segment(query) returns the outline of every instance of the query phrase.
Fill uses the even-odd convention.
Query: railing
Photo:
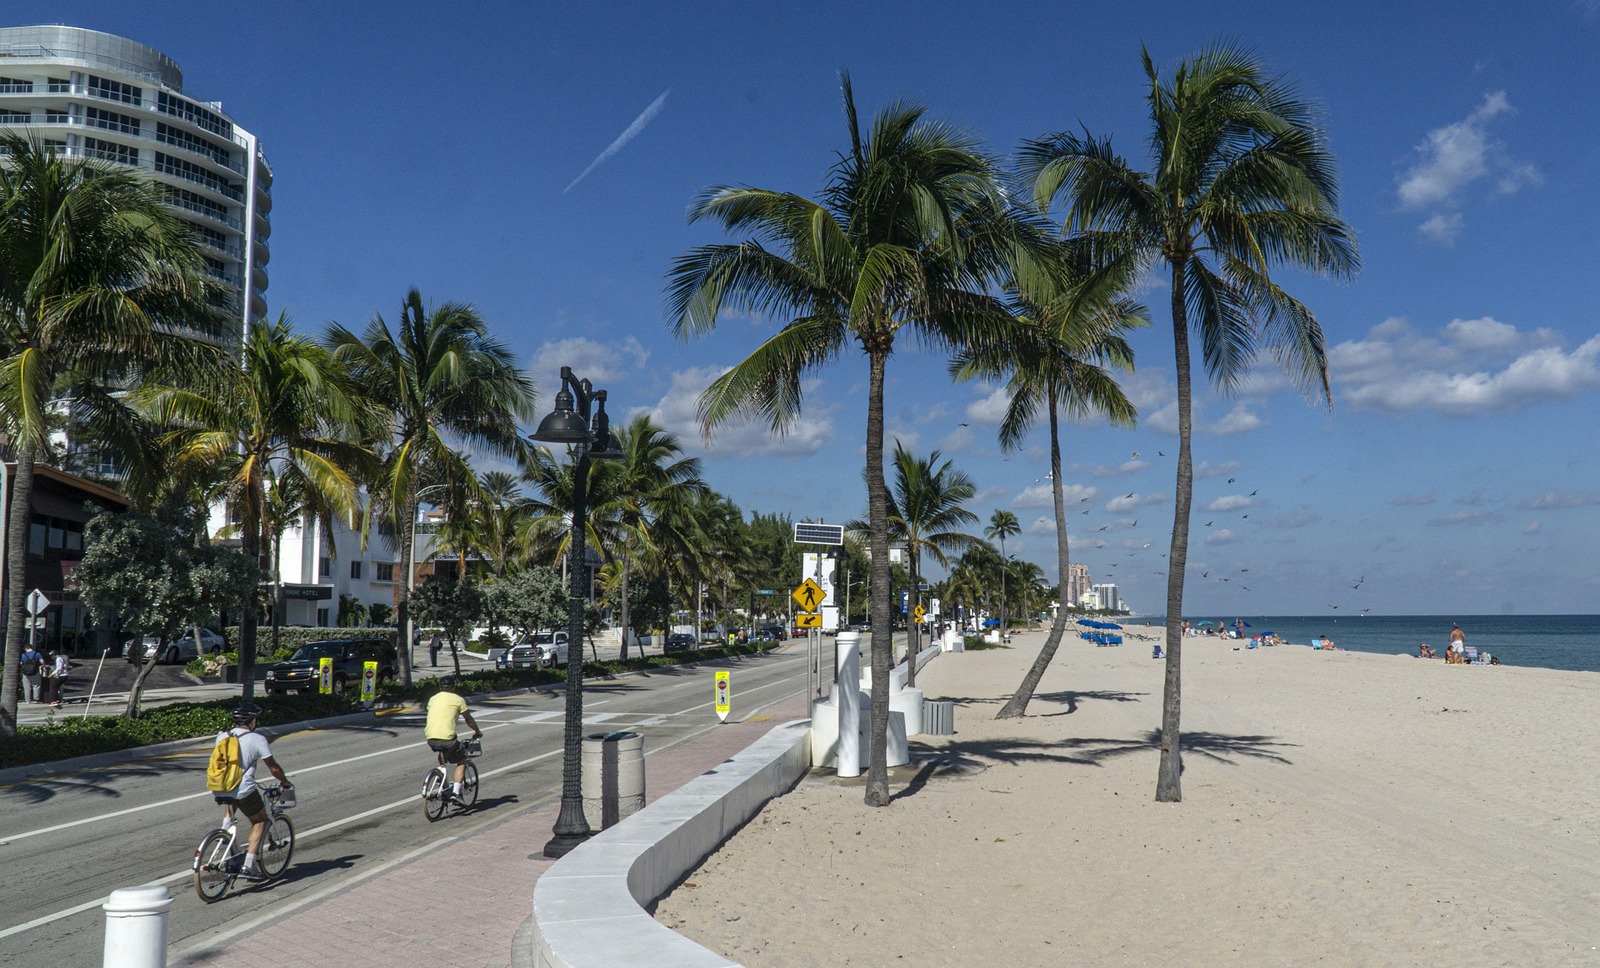
[[[185,209],[228,225],[237,230],[242,231],[242,223],[236,218],[182,198],[170,197],[165,200],[167,204]]]
[[[0,84],[0,94],[21,93],[32,93],[35,85],[31,82],[14,82],[8,83]]]
[[[213,162],[227,168],[237,174],[243,176],[244,172],[242,166],[234,162],[229,156],[164,133],[158,130],[155,135],[157,141],[207,158]]]
[[[141,127],[136,123],[119,122],[98,118],[86,117],[82,119],[69,119],[68,124],[82,124],[133,135],[137,136],[141,135]]]
[[[243,195],[240,191],[230,188],[217,179],[189,171],[178,165],[166,162],[156,161],[153,165],[154,170],[186,179],[239,202],[243,203]]]

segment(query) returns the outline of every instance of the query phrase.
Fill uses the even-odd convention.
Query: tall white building
[[[145,170],[162,186],[168,202],[187,222],[203,245],[209,275],[231,288],[240,337],[267,313],[268,274],[272,172],[256,136],[235,123],[219,102],[200,100],[184,92],[182,71],[172,59],[148,46],[103,32],[67,26],[0,27],[0,128],[37,138],[64,156],[97,158]]]

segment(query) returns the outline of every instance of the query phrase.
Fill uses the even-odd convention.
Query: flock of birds
[[[1248,567],[1241,567],[1234,574],[1223,574],[1213,566],[1198,571],[1200,579],[1233,584],[1244,592],[1251,592],[1243,577],[1251,571]],[[1152,548],[1152,541],[1144,541],[1135,547],[1128,545],[1122,561],[1108,562],[1109,569],[1114,569]],[[1092,533],[1096,535],[1111,530],[1130,530],[1138,526],[1140,519],[1134,518],[1128,521],[1101,525]],[[1212,528],[1224,519],[1214,514],[1202,523],[1204,528]],[[1353,579],[1350,588],[1354,591],[1359,591],[1365,580],[1364,574]],[[1251,504],[1244,504],[1237,520],[1249,520]],[[1051,482],[1054,474],[1048,472],[1043,477],[1034,479],[1034,485]],[[1097,537],[1091,540],[1096,549],[1108,548],[1108,542]],[[1123,501],[1136,499],[1137,492],[1133,491],[1122,496]],[[1096,495],[1090,495],[1080,499],[1078,503],[1087,505]],[[1250,490],[1246,498],[1255,499],[1259,493],[1259,488]],[[1154,569],[1151,574],[1164,577],[1168,572],[1164,569]],[[1095,508],[1082,508],[1079,513],[1087,517]],[[1238,477],[1227,477],[1226,484],[1238,484]],[[1336,612],[1341,606],[1337,603],[1329,603],[1327,607]],[[1371,608],[1361,608],[1358,615],[1365,617]],[[1135,450],[1130,458],[1137,461],[1142,455]],[[1163,451],[1156,451],[1159,457],[1167,457]],[[1163,559],[1169,556],[1163,552],[1158,554]]]

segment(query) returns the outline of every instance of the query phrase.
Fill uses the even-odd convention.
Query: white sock
[[[256,866],[257,857],[256,853],[250,852],[246,854],[243,866],[244,870],[253,870]]]
[[[462,783],[458,782],[454,782],[452,786],[453,786],[453,793],[459,796],[462,790]]]

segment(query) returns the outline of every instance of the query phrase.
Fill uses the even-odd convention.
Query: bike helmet
[[[257,720],[262,710],[257,703],[246,701],[236,708],[233,713],[233,722],[237,725],[245,725],[253,721]]]
[[[453,689],[456,683],[455,677],[451,675],[447,675],[438,678],[438,685],[441,690],[448,690]]]

